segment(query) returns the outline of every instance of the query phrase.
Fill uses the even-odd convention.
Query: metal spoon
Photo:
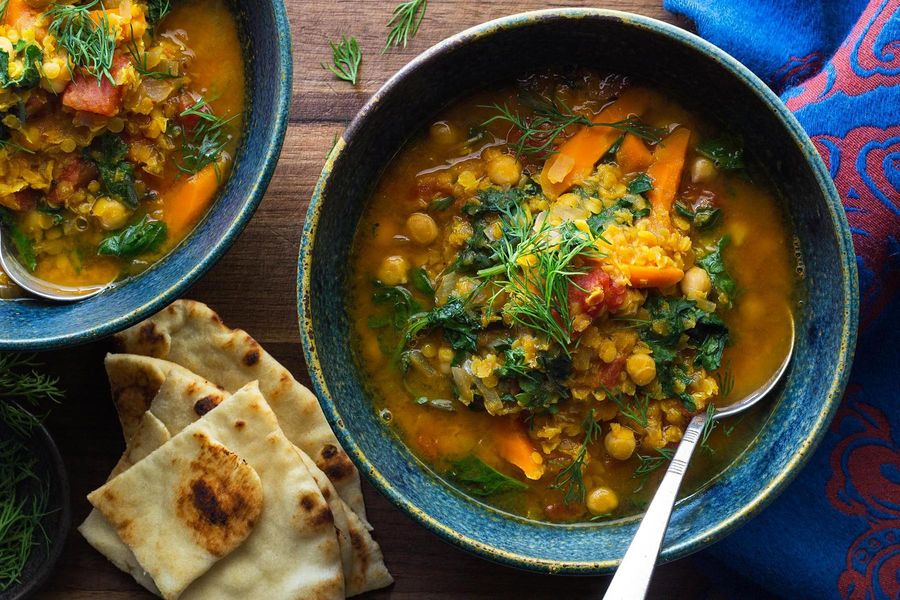
[[[77,287],[60,285],[49,282],[34,276],[19,261],[16,257],[9,233],[4,226],[0,225],[0,269],[18,286],[30,294],[44,299],[61,302],[72,302],[86,299],[103,291],[107,286],[101,285]]]
[[[641,600],[645,597],[670,518],[679,488],[693,453],[699,441],[708,415],[702,412],[693,417],[685,431],[672,460],[651,502],[631,543],[604,596],[604,600]],[[774,388],[786,371],[794,351],[795,333],[794,323],[791,317],[790,322],[791,333],[790,344],[786,357],[772,376],[759,388],[738,402],[726,407],[717,408],[712,418],[719,419],[740,413],[758,402]]]

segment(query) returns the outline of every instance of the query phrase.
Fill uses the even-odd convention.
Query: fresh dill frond
[[[497,121],[506,122],[520,131],[520,136],[514,147],[517,155],[549,153],[553,150],[557,139],[571,127],[577,125],[589,127],[611,127],[637,136],[651,143],[658,143],[666,133],[665,129],[654,127],[633,116],[616,122],[595,122],[585,115],[577,113],[560,98],[549,98],[538,95],[522,95],[519,99],[522,104],[533,112],[533,116],[527,117],[510,109],[506,103],[480,106],[494,110],[498,113],[481,124],[485,126]]]
[[[731,363],[729,360],[726,364],[723,372],[717,372],[716,377],[719,388],[718,396],[721,401],[725,400],[730,396],[733,391],[735,383],[735,379]]]
[[[0,440],[0,593],[19,583],[32,551],[39,544],[49,542],[41,524],[42,519],[46,516],[49,499],[49,483],[36,474],[37,458],[29,452],[19,439]]]
[[[348,38],[343,35],[341,39],[338,43],[331,41],[328,42],[332,52],[332,65],[321,64],[322,68],[328,70],[338,79],[349,82],[353,85],[357,84],[362,55],[356,38],[352,36]]]
[[[227,126],[237,115],[224,119],[215,114],[205,98],[200,97],[194,104],[180,113],[181,117],[193,116],[198,118],[197,124],[192,128],[184,128],[182,143],[182,162],[177,165],[180,171],[189,174],[195,174],[210,164],[214,165],[217,177],[220,177],[219,164],[219,159],[228,141]]]
[[[663,447],[655,449],[657,455],[645,455],[639,453],[635,455],[639,462],[638,467],[634,470],[633,478],[639,478],[642,480],[640,484],[634,491],[635,493],[643,489],[650,474],[651,474],[673,459],[674,453],[673,449]]]
[[[716,407],[711,401],[707,406],[706,411],[706,419],[700,434],[700,446],[709,452],[715,452],[708,443],[710,437],[717,424],[715,417]]]
[[[564,495],[563,500],[566,505],[577,501],[584,502],[585,498],[585,485],[583,477],[583,470],[589,447],[598,437],[601,431],[601,425],[594,420],[594,410],[591,409],[584,421],[582,426],[585,433],[584,439],[577,453],[571,463],[559,471],[551,488],[562,490]]]
[[[554,228],[545,221],[537,228],[533,227],[529,216],[518,205],[506,206],[501,217],[503,235],[496,248],[497,264],[477,271],[478,276],[492,281],[495,285],[494,297],[486,306],[491,307],[499,296],[507,294],[502,310],[514,323],[542,333],[559,344],[567,355],[571,341],[572,319],[568,303],[569,285],[572,278],[583,273],[583,269],[574,265],[575,258],[587,256],[599,257],[592,236],[569,224]]]
[[[382,53],[386,52],[392,47],[407,46],[409,39],[413,38],[417,33],[427,10],[428,0],[408,0],[396,6],[387,25],[390,29]]]
[[[151,69],[148,65],[148,61],[146,52],[141,52],[134,35],[133,27],[131,24],[131,39],[126,45],[126,49],[131,57],[133,66],[136,72],[142,77],[150,79],[160,80],[178,78],[177,74],[170,71],[164,72]]]
[[[620,414],[630,419],[641,427],[647,427],[648,421],[649,399],[646,394],[636,393],[631,404],[627,402],[622,394],[616,394],[604,385],[600,384],[609,399],[617,405]]]
[[[63,398],[64,393],[58,384],[58,379],[37,370],[43,365],[32,355],[13,353],[0,353],[0,419],[16,431],[24,434],[37,422],[37,418],[9,401],[16,400],[31,407],[38,407],[42,399],[57,403]]]
[[[72,74],[73,66],[80,67],[99,81],[105,77],[110,83],[116,83],[111,72],[115,47],[115,37],[112,31],[106,11],[100,0],[93,0],[86,4],[78,5],[55,4],[46,14],[51,20],[48,30],[57,40],[59,45],[68,53],[67,68]],[[99,4],[100,14],[99,22],[94,22],[90,10]]]

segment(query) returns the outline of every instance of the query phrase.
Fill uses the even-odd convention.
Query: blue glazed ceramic
[[[351,356],[350,327],[345,306],[350,246],[358,220],[382,170],[413,132],[419,132],[439,110],[464,93],[542,67],[575,63],[632,75],[674,95],[688,107],[724,121],[737,130],[782,197],[795,235],[799,262],[804,272],[806,298],[797,315],[797,340],[794,363],[782,388],[770,399],[771,415],[748,449],[705,489],[678,502],[661,555],[664,562],[694,552],[722,537],[759,512],[799,471],[824,433],[844,389],[856,339],[858,303],[857,275],[849,231],[836,190],[814,147],[790,112],[758,78],[722,50],[679,28],[637,15],[590,9],[563,9],[515,15],[470,29],[433,47],[402,69],[363,108],[330,155],[310,204],[299,259],[298,303],[301,332],[311,375],[323,408],[346,450],[373,484],[404,512],[444,539],[485,558],[508,565],[549,573],[587,574],[608,572],[616,566],[637,528],[638,516],[599,524],[550,525],[510,516],[466,497],[441,482],[403,446],[375,415]]]
[[[130,279],[88,300],[71,304],[55,304],[33,300],[0,301],[0,350],[40,350],[83,343],[117,332],[154,313],[174,300],[222,256],[247,224],[261,200],[276,165],[286,130],[291,93],[292,67],[290,30],[282,0],[254,0],[234,3],[245,57],[245,73],[248,98],[242,140],[230,178],[211,209],[190,235],[169,254],[141,275]]]

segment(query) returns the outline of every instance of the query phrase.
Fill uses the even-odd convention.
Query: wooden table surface
[[[339,133],[374,90],[415,55],[445,37],[482,22],[524,10],[573,5],[598,6],[589,2],[521,0],[432,0],[420,30],[408,49],[380,54],[394,0],[286,0],[293,34],[294,80],[290,122],[278,167],[263,201],[251,223],[223,259],[185,295],[211,305],[229,325],[244,328],[300,379],[308,384],[295,315],[295,278],[297,249],[309,198],[335,134]],[[369,594],[365,598],[598,598],[609,581],[605,578],[555,577],[530,574],[482,561],[446,544],[408,519],[369,485],[364,483],[369,515],[396,583],[385,590]],[[108,342],[99,342],[86,347],[46,355],[69,391],[67,401],[52,412],[48,425],[66,459],[72,486],[73,526],[89,513],[85,494],[102,483],[123,449],[120,430],[109,396],[102,360]],[[48,599],[132,599],[152,597],[93,550],[73,528],[55,574],[38,597]],[[706,576],[715,566],[702,553],[659,568],[650,595],[655,598],[762,598],[766,595],[751,584]],[[345,34],[357,36],[364,55],[360,83],[355,87],[336,80],[319,66],[330,59],[327,40]],[[640,13],[672,22],[678,21],[660,8],[661,0],[608,0],[601,6]]]

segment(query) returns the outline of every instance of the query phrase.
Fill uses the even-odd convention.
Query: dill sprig
[[[726,400],[731,394],[734,388],[735,380],[732,369],[732,365],[729,361],[724,367],[724,371],[715,374],[719,387],[718,398],[722,401]],[[706,420],[700,436],[700,446],[709,452],[714,453],[714,449],[707,443],[718,422],[714,417],[717,407],[710,401],[706,410]],[[730,435],[727,431],[725,435]]]
[[[20,402],[36,408],[43,399],[58,403],[65,394],[58,385],[58,379],[37,370],[43,365],[32,355],[13,353],[0,353],[0,419],[21,435],[27,433],[39,419],[9,401],[14,399]]]
[[[417,33],[427,10],[428,0],[408,0],[396,6],[387,25],[390,29],[382,54],[392,47],[407,46],[409,39],[413,38]]]
[[[73,65],[80,67],[99,81],[105,77],[110,83],[115,83],[111,70],[115,45],[115,38],[110,27],[107,13],[100,0],[93,0],[83,5],[75,5],[55,4],[46,14],[51,20],[48,30],[57,40],[59,45],[68,53],[67,66],[71,74]],[[91,16],[91,9],[99,4],[101,14],[99,23],[95,23]]]
[[[501,310],[515,323],[542,333],[559,344],[568,355],[571,338],[572,320],[568,302],[569,284],[573,276],[582,274],[584,270],[573,264],[576,258],[584,256],[598,257],[599,253],[594,248],[594,238],[567,223],[553,228],[545,219],[538,228],[533,227],[529,215],[517,205],[503,208],[502,224],[504,235],[497,245],[498,264],[478,271],[477,275],[495,283],[495,293],[487,306],[492,307],[497,297],[506,294],[507,298]]]
[[[635,455],[639,462],[638,466],[631,477],[641,479],[639,486],[633,491],[636,493],[642,490],[651,474],[670,461],[674,455],[674,450],[669,448],[664,447],[655,449],[657,455],[651,455],[637,454]]]
[[[352,36],[348,38],[343,35],[341,39],[338,43],[331,41],[328,42],[332,52],[332,65],[321,64],[322,68],[328,70],[338,79],[349,82],[353,85],[357,83],[362,56],[357,39]]]
[[[147,18],[151,26],[156,26],[170,13],[173,7],[170,0],[147,0],[148,11]]]
[[[130,24],[131,32],[131,40],[126,44],[126,48],[132,59],[132,63],[135,70],[138,74],[145,78],[160,80],[177,78],[178,75],[169,71],[164,72],[151,69],[148,65],[148,61],[146,52],[141,52],[134,35],[133,26]]]
[[[483,127],[495,122],[506,122],[520,131],[521,135],[514,146],[517,155],[548,153],[552,151],[557,139],[571,127],[576,125],[588,127],[611,127],[637,136],[651,143],[658,143],[666,133],[665,129],[651,126],[632,116],[620,121],[610,122],[595,122],[583,114],[577,113],[559,98],[549,98],[538,95],[524,95],[519,97],[521,103],[532,111],[533,116],[527,117],[513,110],[506,104],[483,105],[480,107],[494,109],[497,114],[483,122]]]
[[[700,446],[710,452],[715,452],[708,443],[709,438],[716,426],[717,422],[715,418],[716,406],[710,401],[706,409],[706,419],[700,434]]]
[[[631,404],[626,401],[623,394],[617,394],[601,383],[601,386],[605,392],[607,397],[617,405],[620,414],[634,422],[641,427],[647,427],[648,423],[648,419],[649,399],[646,394],[636,393]]]
[[[36,474],[37,459],[23,445],[20,439],[0,440],[0,592],[4,592],[12,586],[21,582],[21,577],[33,549],[41,543],[49,543],[40,521],[46,516],[49,497],[49,483]]]
[[[182,162],[177,165],[180,171],[189,174],[195,174],[210,164],[214,165],[217,177],[220,177],[219,159],[228,141],[228,137],[226,127],[237,115],[224,119],[216,115],[206,100],[201,96],[194,104],[180,113],[180,117],[194,116],[198,118],[197,124],[192,128],[184,128],[182,140]]]
[[[566,505],[577,501],[584,502],[585,498],[585,486],[583,476],[583,470],[589,447],[597,438],[601,431],[601,425],[594,420],[594,410],[592,407],[584,421],[582,427],[585,433],[583,441],[571,463],[560,471],[550,488],[562,490],[564,495],[563,500]]]

